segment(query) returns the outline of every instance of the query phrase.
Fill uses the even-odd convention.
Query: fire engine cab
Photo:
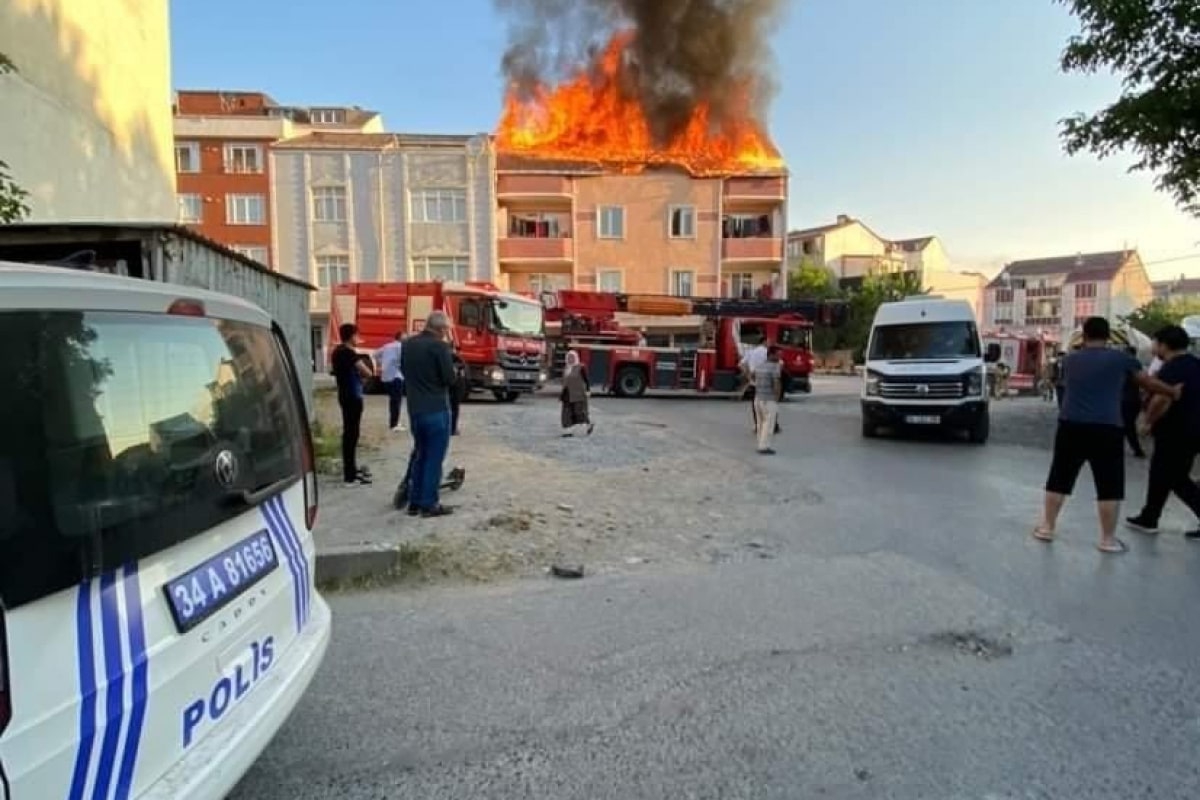
[[[548,336],[552,344],[553,373],[559,373],[566,350],[575,350],[586,367],[590,383],[620,397],[637,397],[649,390],[671,390],[702,394],[739,394],[746,390],[739,366],[746,351],[761,342],[780,347],[785,392],[810,392],[813,361],[811,346],[813,321],[836,325],[843,322],[845,304],[835,301],[698,298],[563,290],[542,295]],[[651,328],[673,317],[673,331],[688,331],[689,344],[678,346],[648,346],[641,328]]]

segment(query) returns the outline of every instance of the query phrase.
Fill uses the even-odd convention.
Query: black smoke
[[[760,121],[772,91],[771,55],[767,40],[788,0],[493,0],[509,24],[509,41],[501,66],[507,80],[523,97],[537,85],[554,84],[595,60],[598,53],[617,31],[632,30],[634,37],[622,65],[619,86],[644,108],[653,137],[660,143],[670,142],[687,124],[698,104],[708,103],[714,129],[749,110]],[[753,104],[747,110],[746,91],[752,92]]]

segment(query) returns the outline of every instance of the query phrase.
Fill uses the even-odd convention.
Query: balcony
[[[722,244],[722,258],[726,261],[756,261],[779,262],[783,260],[784,243],[782,238],[770,237],[751,237],[749,238],[724,238]]]
[[[1027,299],[1044,298],[1057,298],[1061,296],[1061,287],[1041,287],[1039,288],[1030,288],[1026,289],[1025,295]]]
[[[569,202],[573,194],[571,181],[568,177],[553,175],[502,174],[497,176],[497,197],[501,202],[526,200],[555,201]]]
[[[1027,315],[1024,321],[1026,326],[1033,326],[1056,327],[1061,326],[1061,317],[1057,316],[1044,316],[1040,317]]]
[[[745,201],[757,204],[768,203],[782,203],[787,197],[787,179],[782,176],[764,176],[762,177],[733,177],[725,180],[723,191],[725,201],[727,205],[739,201]]]
[[[509,237],[498,239],[498,256],[501,263],[526,262],[539,262],[570,263],[573,259],[573,239],[566,237]]]

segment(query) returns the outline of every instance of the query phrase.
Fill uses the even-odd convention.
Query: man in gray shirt
[[[455,379],[451,350],[446,340],[449,333],[449,320],[444,312],[434,311],[429,315],[423,332],[407,339],[401,353],[401,371],[405,378],[411,429],[414,442],[414,450],[410,460],[409,514],[413,516],[438,517],[451,513],[451,509],[440,504],[438,494],[445,455],[449,447],[451,428],[449,393]]]
[[[772,447],[772,440],[775,432],[782,375],[778,347],[773,345],[766,349],[766,360],[752,367],[752,375],[755,388],[754,405],[757,424],[757,435],[758,453],[765,455],[772,455],[776,452]]]
[[[1083,322],[1083,348],[1069,354],[1064,361],[1065,388],[1054,445],[1053,459],[1045,486],[1043,517],[1032,534],[1041,541],[1052,542],[1058,516],[1084,464],[1090,465],[1096,490],[1101,531],[1098,547],[1104,553],[1123,553],[1127,546],[1114,536],[1120,504],[1124,497],[1124,433],[1121,405],[1125,382],[1132,377],[1146,391],[1178,398],[1180,390],[1147,375],[1137,359],[1123,351],[1109,347],[1110,325],[1103,317],[1092,317]]]

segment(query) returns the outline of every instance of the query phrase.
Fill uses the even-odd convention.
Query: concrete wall
[[[863,277],[868,264],[877,263],[867,259],[847,259],[846,256],[885,256],[887,251],[886,243],[857,221],[824,233],[820,257],[825,265],[834,271],[837,278],[852,278]],[[862,264],[862,269],[857,268]]]
[[[991,328],[991,320],[985,316],[984,303],[984,288],[987,282],[985,277],[976,273],[964,273],[948,271],[932,272],[925,272],[925,287],[932,293],[951,299],[962,299],[970,303],[978,323],[984,328]]]
[[[30,193],[31,221],[175,221],[177,212],[173,158],[168,13],[167,0],[5,0],[0,3],[0,49],[20,72],[0,77],[0,158],[7,162],[16,181]]]

